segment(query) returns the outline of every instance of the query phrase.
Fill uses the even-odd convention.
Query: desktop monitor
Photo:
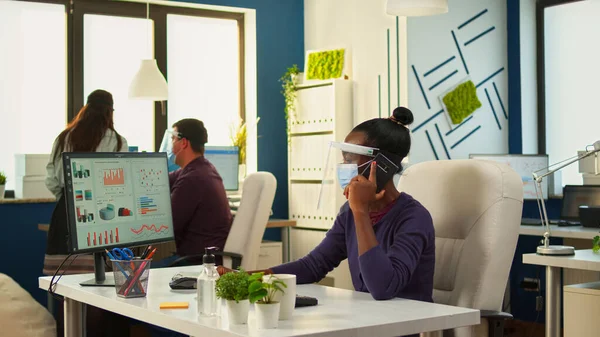
[[[523,196],[525,200],[537,200],[535,183],[533,179],[533,172],[540,170],[545,169],[549,166],[549,162],[548,155],[533,155],[511,154],[472,154],[468,157],[472,159],[489,160],[503,163],[508,165],[516,171],[521,176],[523,184]],[[542,194],[544,199],[548,199],[548,178],[542,180]]]
[[[579,206],[583,206],[596,207],[600,206],[600,185],[566,185],[563,189],[563,200],[561,212],[561,220],[580,221],[579,212]]]
[[[205,158],[214,165],[217,171],[222,178],[224,185],[226,191],[237,191],[239,188],[239,148],[235,146],[205,146]]]
[[[105,250],[115,247],[130,247],[174,240],[167,160],[166,153],[129,153],[125,152],[105,153],[62,153],[63,162],[68,224],[68,241],[69,253],[95,253],[96,267],[96,283],[88,285],[111,285],[103,283],[104,265],[100,254]]]

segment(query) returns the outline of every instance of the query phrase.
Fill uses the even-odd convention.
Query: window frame
[[[83,15],[88,14],[105,15],[135,18],[146,18],[146,2],[125,1],[87,0],[16,0],[23,2],[58,4],[65,5],[67,40],[67,103],[66,122],[71,122],[84,104],[84,96],[83,31]],[[158,66],[164,76],[168,78],[167,65],[167,15],[171,14],[212,18],[236,20],[238,25],[239,56],[239,116],[242,120],[246,121],[246,50],[245,13],[170,5],[162,3],[158,4],[149,2],[149,18],[154,21],[154,55]],[[154,151],[159,150],[168,119],[168,105],[161,102],[154,102]],[[14,196],[14,191],[7,191],[7,196]]]
[[[84,91],[83,87],[84,79],[83,71],[84,67],[83,60],[83,16],[87,14],[104,15],[137,18],[146,18],[146,3],[120,1],[90,0],[77,0],[74,5],[72,13],[72,29],[68,32],[72,37],[72,59],[70,63],[72,67],[71,78],[73,86],[71,95],[72,108],[68,110],[68,121],[72,120],[76,115],[79,109],[84,103],[83,99]],[[238,27],[239,55],[239,88],[238,88],[240,103],[239,117],[245,121],[245,48],[244,13],[230,12],[214,10],[154,4],[149,3],[149,18],[154,21],[154,55],[158,66],[163,75],[168,79],[167,62],[167,15],[171,14],[234,20],[237,21]],[[168,117],[168,105],[155,102],[154,107],[154,151],[159,150],[164,132],[168,127],[167,123]]]
[[[545,8],[568,4],[582,1],[584,0],[537,0],[536,5],[536,43],[537,75],[536,79],[537,83],[537,103],[538,107],[537,112],[537,127],[538,133],[537,137],[538,143],[538,154],[547,154],[546,133],[546,106],[545,73]]]

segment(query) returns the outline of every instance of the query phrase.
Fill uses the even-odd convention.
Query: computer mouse
[[[196,289],[197,282],[197,278],[187,277],[181,277],[179,278],[174,278],[170,281],[169,286],[173,289]]]

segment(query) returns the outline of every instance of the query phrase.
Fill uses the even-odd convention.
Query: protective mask
[[[357,176],[358,174],[358,168],[357,164],[337,164],[337,175],[338,181],[342,189],[346,189],[344,188],[350,183],[351,179]]]

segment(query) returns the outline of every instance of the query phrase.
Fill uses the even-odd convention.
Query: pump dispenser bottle
[[[217,298],[216,295],[216,281],[220,278],[215,263],[215,256],[211,254],[212,250],[217,249],[214,247],[209,247],[205,249],[205,254],[203,257],[203,268],[197,280],[197,292],[198,314],[202,316],[217,316],[219,311]]]

